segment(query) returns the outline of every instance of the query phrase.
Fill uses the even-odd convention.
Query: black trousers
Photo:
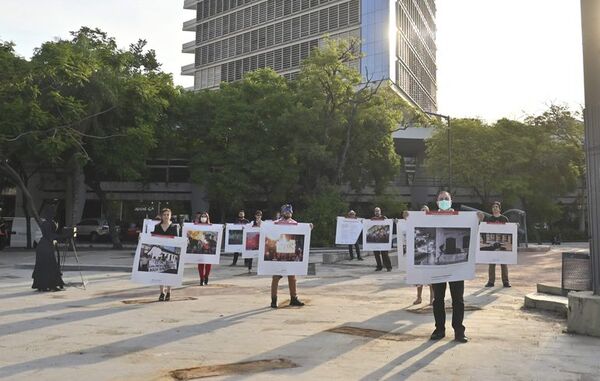
[[[353,245],[349,245],[348,244],[350,258],[352,259],[354,258],[353,251],[353,246],[356,250],[357,256],[357,258],[361,258],[359,243],[358,242]]]
[[[232,264],[235,265],[237,264],[238,258],[239,257],[241,253],[236,253],[238,252],[234,253],[233,260]]]
[[[253,259],[254,258],[245,258],[244,260],[245,264],[248,268],[250,270],[252,269]]]
[[[454,328],[455,336],[458,337],[464,336],[465,327],[463,326],[464,312],[464,301],[463,297],[464,291],[464,281],[457,281],[453,282],[449,282],[452,301],[452,306],[453,310],[452,317],[452,327]],[[445,326],[446,316],[444,303],[446,288],[446,282],[440,283],[432,284],[434,294],[433,309],[436,331],[441,332],[445,332]]]
[[[388,251],[374,251],[374,255],[376,260],[378,270],[384,267],[385,265],[386,269],[391,270],[392,268],[391,261],[389,257]]]

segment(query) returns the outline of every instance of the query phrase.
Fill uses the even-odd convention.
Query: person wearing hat
[[[501,204],[498,200],[492,203],[492,215],[484,218],[484,222],[499,223],[508,223],[509,221],[507,217],[501,214]],[[485,287],[493,287],[495,282],[496,264],[489,264],[488,275],[488,281]],[[508,276],[508,268],[506,264],[501,264],[501,276],[504,287],[511,287]]]
[[[297,292],[297,281],[295,275],[290,275],[292,276],[288,276],[288,281],[290,296],[290,306],[304,306],[305,304],[298,299]],[[281,207],[281,217],[274,224],[297,224],[297,222],[292,219],[293,211],[291,204],[286,204]],[[271,290],[271,308],[278,308],[277,301],[278,285],[279,281],[283,276],[279,275],[275,275],[272,277]],[[312,229],[312,223],[311,226]]]
[[[354,245],[350,244],[348,246],[349,250],[350,260],[354,260],[353,249],[353,245],[356,250],[357,256],[357,260],[361,261],[364,259],[361,257],[359,243],[361,239],[361,235],[360,234]],[[356,213],[354,210],[350,210],[347,215],[347,218],[352,219],[357,219]]]

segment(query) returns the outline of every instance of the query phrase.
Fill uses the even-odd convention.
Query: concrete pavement
[[[319,266],[317,276],[299,278],[299,297],[308,304],[301,308],[268,309],[270,278],[248,275],[244,267],[214,266],[208,286],[200,287],[193,267],[186,269],[184,287],[174,290],[172,302],[155,302],[159,290],[131,283],[126,272],[84,272],[88,281],[87,290],[74,287],[55,293],[37,293],[30,289],[31,270],[16,269],[15,265],[31,261],[31,254],[0,252],[0,380],[169,380],[194,376],[193,372],[170,373],[175,370],[261,360],[284,360],[224,368],[200,368],[198,374],[222,374],[213,379],[234,379],[422,380],[600,380],[600,339],[563,333],[566,323],[560,316],[522,309],[523,295],[534,291],[537,282],[558,284],[560,280],[560,252],[570,250],[563,246],[546,253],[519,253],[520,266],[509,266],[512,288],[485,288],[488,266],[479,266],[476,280],[466,282],[465,294],[467,335],[473,340],[467,344],[454,344],[449,337],[436,343],[427,340],[434,327],[431,308],[425,304],[414,306],[415,288],[405,284],[400,272],[373,272],[374,260],[369,258],[363,262],[351,261]],[[131,264],[133,258],[128,251],[80,252],[82,262]],[[280,282],[280,301],[283,305],[288,300],[286,279]],[[70,271],[64,275],[67,282],[79,282],[79,273]],[[297,367],[266,371],[265,367],[290,363]],[[449,312],[447,334],[452,337]],[[229,375],[232,369],[247,373]],[[424,301],[429,295],[425,288]]]

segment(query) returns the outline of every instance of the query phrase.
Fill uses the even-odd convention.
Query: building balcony
[[[196,10],[197,6],[198,0],[184,0],[184,9],[192,10]]]
[[[191,63],[193,64],[190,64],[183,66],[181,71],[181,75],[194,75],[195,71],[195,63]]]
[[[195,18],[188,20],[183,23],[183,31],[190,31],[194,32],[195,30],[196,25],[197,21],[196,18]]]
[[[185,53],[195,53],[195,47],[196,43],[195,40],[192,40],[192,41],[185,43],[182,46],[182,52]]]

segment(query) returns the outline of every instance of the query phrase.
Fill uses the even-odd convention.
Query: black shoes
[[[511,286],[509,282],[505,282],[507,283],[503,283],[503,287],[508,288],[512,287]]]
[[[487,287],[494,287],[494,283],[489,282],[484,286]]]
[[[445,333],[446,332],[442,331],[435,330],[430,337],[430,340],[439,340],[445,337]]]
[[[353,260],[355,258],[352,256],[350,256],[349,260]]]
[[[205,277],[204,280],[204,285],[207,285],[208,283],[208,277]]]
[[[204,278],[200,278],[200,286],[203,286],[204,284]]]
[[[159,297],[158,301],[164,301],[165,299],[165,294],[163,293],[161,293]]]
[[[290,306],[303,306],[306,304],[299,300],[297,296],[293,297],[292,297],[290,302]]]
[[[382,271],[382,267],[376,267],[375,271]]]
[[[457,336],[456,335],[454,341],[458,343],[467,343],[469,340],[468,336],[467,338],[463,333],[463,335]]]
[[[357,257],[358,262],[359,261],[363,261],[363,258],[361,257]]]
[[[390,268],[385,269],[389,272],[393,269]]]
[[[272,300],[271,303],[271,308],[276,308],[278,307],[277,303],[277,299],[276,295],[274,298],[272,295],[271,300]]]
[[[168,291],[165,296],[164,301],[170,301],[170,294]]]

